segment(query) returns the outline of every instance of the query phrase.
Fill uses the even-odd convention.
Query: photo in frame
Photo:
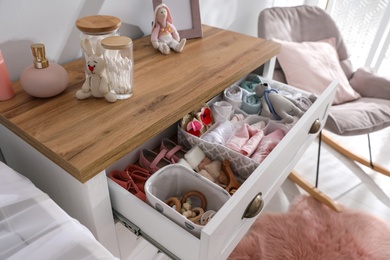
[[[202,29],[200,11],[199,0],[153,0],[153,12],[157,6],[163,3],[167,5],[171,13],[173,20],[174,25],[178,31],[180,38],[184,38],[188,39],[195,38],[199,38],[203,36]]]

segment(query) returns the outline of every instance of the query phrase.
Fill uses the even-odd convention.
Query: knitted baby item
[[[284,120],[285,123],[289,124],[294,122],[293,116],[300,117],[303,115],[303,111],[298,108],[292,101],[282,95],[279,94],[275,89],[271,89],[268,83],[259,83],[255,89],[256,95],[262,98],[262,110],[261,115],[266,116],[270,116],[277,120]]]

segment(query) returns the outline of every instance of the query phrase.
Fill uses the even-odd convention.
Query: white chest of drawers
[[[30,179],[68,213],[90,229],[97,239],[113,253],[119,257],[118,244],[111,207],[119,211],[151,237],[177,257],[188,259],[186,252],[192,251],[192,259],[210,259],[225,258],[231,251],[255,219],[242,219],[243,211],[260,191],[266,204],[286,178],[289,172],[311,141],[315,138],[315,134],[309,134],[309,130],[316,118],[322,122],[326,119],[328,107],[334,95],[335,85],[328,88],[275,149],[218,213],[214,222],[203,229],[202,237],[198,239],[166,219],[125,191],[108,192],[116,189],[115,184],[106,178],[106,171],[144,145],[153,146],[159,135],[164,135],[171,131],[171,126],[187,113],[221,92],[227,87],[267,62],[278,53],[279,45],[272,42],[204,25],[204,38],[189,40],[185,49],[181,54],[162,55],[152,48],[148,37],[134,41],[135,85],[133,98],[111,104],[102,99],[77,100],[74,95],[84,81],[83,61],[78,60],[65,65],[69,75],[69,86],[64,93],[49,99],[35,99],[23,92],[18,81],[14,85],[16,94],[13,99],[0,103],[0,146],[9,165]]]

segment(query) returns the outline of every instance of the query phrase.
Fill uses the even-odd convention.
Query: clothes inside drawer
[[[226,258],[254,221],[256,216],[261,213],[261,207],[257,208],[252,215],[248,215],[248,209],[253,206],[253,201],[261,201],[261,206],[266,205],[287,177],[297,161],[315,137],[317,132],[311,132],[312,125],[318,121],[321,127],[326,120],[328,108],[332,101],[337,84],[332,84],[324,94],[318,97],[316,101],[294,125],[261,164],[253,164],[253,171],[249,169],[247,178],[230,198],[218,211],[209,223],[203,227],[199,237],[195,236],[111,180],[108,180],[111,200],[113,208],[141,230],[145,234],[153,240],[157,247],[170,252],[176,257],[186,259],[215,259]],[[160,146],[162,138],[174,136],[178,131],[178,125],[175,124],[136,149],[113,165],[106,169],[107,174],[114,169],[125,169],[127,164],[137,162],[141,149],[154,149]]]
[[[315,99],[311,94],[298,90],[287,85],[271,80],[266,80],[255,74],[250,75],[229,87],[223,92],[198,109],[186,115],[178,125],[178,140],[180,144],[188,148],[199,146],[210,159],[222,161],[228,159],[237,178],[242,184],[249,176],[278,144],[299,119],[310,107]],[[269,95],[278,96],[274,101],[277,105],[285,107],[279,110],[276,106],[273,110],[280,111],[284,109],[285,115],[281,117],[271,113],[268,104],[271,97],[259,96],[256,91],[261,84],[267,85]],[[258,97],[256,104],[249,104],[246,97],[253,96]],[[265,90],[261,88],[261,93]],[[293,105],[293,109],[288,107]]]

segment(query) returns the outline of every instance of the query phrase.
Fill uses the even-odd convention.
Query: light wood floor
[[[366,167],[354,165],[354,169],[347,167],[344,163],[345,159],[338,153],[331,152],[331,149],[322,142],[320,172],[319,183],[318,188],[337,202],[349,207],[371,213],[376,216],[390,223],[390,177],[377,173]],[[390,128],[370,134],[372,154],[373,160],[390,169]],[[267,207],[266,211],[285,211],[296,195],[306,193],[287,179],[282,187],[274,197]],[[294,169],[313,184],[315,184],[316,168],[318,145],[318,139],[316,139],[308,149]],[[333,135],[338,140],[360,154],[369,156],[368,153],[367,136],[342,137]],[[362,168],[367,174],[362,173]]]

